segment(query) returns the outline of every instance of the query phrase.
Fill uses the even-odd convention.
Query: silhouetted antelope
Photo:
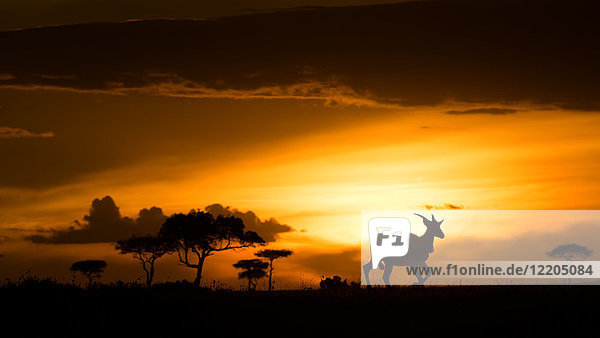
[[[426,262],[430,254],[434,251],[433,244],[435,236],[442,239],[446,236],[441,229],[440,225],[445,220],[437,221],[433,215],[431,221],[419,214],[415,214],[423,219],[423,222],[427,229],[425,233],[421,236],[410,233],[409,248],[408,252],[405,256],[399,257],[384,257],[377,268],[384,268],[384,272],[382,278],[384,283],[389,286],[390,284],[390,278],[394,266],[407,266],[428,268]],[[373,269],[372,260],[363,266],[366,281],[369,285],[369,272]],[[424,276],[420,274],[415,275],[418,281],[413,285],[423,285],[426,280],[430,277],[429,273]]]

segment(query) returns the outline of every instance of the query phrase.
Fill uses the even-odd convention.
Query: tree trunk
[[[198,263],[197,266],[197,270],[196,277],[194,281],[194,286],[199,287],[200,285],[201,280],[202,276],[202,270],[205,258],[206,257],[199,257]]]
[[[271,258],[270,263],[269,279],[268,282],[268,291],[271,291],[272,289],[272,281],[273,265],[273,261]]]
[[[150,266],[150,269],[147,280],[147,287],[150,287],[152,284],[154,273],[154,265],[153,262]]]
[[[142,267],[146,275],[146,285],[148,286],[151,280],[150,272],[148,270],[146,266],[146,262],[144,260],[142,263]]]

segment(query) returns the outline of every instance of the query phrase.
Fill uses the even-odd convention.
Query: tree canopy
[[[264,249],[266,250],[261,250],[255,253],[256,256],[268,259],[272,261],[273,260],[290,256],[293,252],[293,251],[285,249],[278,250],[270,249]]]
[[[248,279],[248,290],[255,290],[258,279],[266,277],[267,275],[266,269],[269,267],[269,263],[263,261],[259,259],[252,259],[248,260],[241,260],[232,265],[236,268],[244,270],[238,274],[238,279]]]
[[[274,260],[281,258],[289,257],[293,252],[291,250],[283,249],[279,250],[271,249],[266,249],[257,252],[254,254],[258,257],[265,258],[269,260],[269,273],[268,290],[271,291],[273,287],[273,279],[272,281],[273,271],[274,267],[273,266]]]
[[[222,251],[240,249],[265,244],[264,240],[255,232],[245,230],[245,226],[242,220],[234,216],[219,216],[215,217],[211,214],[198,210],[193,210],[186,214],[178,213],[168,218],[161,227],[160,234],[177,253],[180,262],[186,266],[197,270],[196,277],[194,281],[195,285],[199,285],[201,280],[204,261],[208,257]]]
[[[160,236],[154,236],[150,235],[142,236],[135,235],[131,237],[117,242],[116,250],[120,250],[120,254],[133,254],[133,257],[141,263],[143,269],[146,274],[146,284],[150,286],[154,277],[155,267],[155,261],[159,258],[168,253],[171,252],[172,248],[166,240]]]
[[[583,260],[592,254],[592,250],[588,249],[587,247],[575,244],[569,244],[563,245],[558,246],[551,251],[546,254],[549,256],[555,258],[563,258],[568,261],[575,260]]]

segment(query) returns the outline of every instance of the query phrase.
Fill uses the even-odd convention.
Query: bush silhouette
[[[341,277],[336,275],[331,278],[328,277],[324,279],[322,277],[322,279],[319,285],[321,289],[338,289],[351,287],[350,286],[345,278],[343,281]]]
[[[86,260],[82,261],[79,261],[72,264],[70,270],[74,272],[80,272],[88,278],[88,288],[91,287],[95,278],[99,278],[107,265],[106,261],[98,260]]]

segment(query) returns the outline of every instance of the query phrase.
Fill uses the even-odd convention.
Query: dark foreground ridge
[[[151,288],[103,286],[87,290],[73,287],[9,286],[0,289],[0,297],[4,311],[2,318],[4,329],[14,325],[22,333],[38,332],[49,335],[80,334],[99,336],[177,336],[183,334],[206,335],[223,334],[282,335],[299,334],[323,337],[327,335],[368,337],[384,334],[431,336],[452,333],[488,336],[535,336],[565,332],[571,335],[596,331],[596,312],[600,291],[597,287],[552,286],[456,287],[410,287],[365,289],[356,287],[333,290],[263,291],[249,292],[219,291],[200,289],[174,283],[155,286]]]

